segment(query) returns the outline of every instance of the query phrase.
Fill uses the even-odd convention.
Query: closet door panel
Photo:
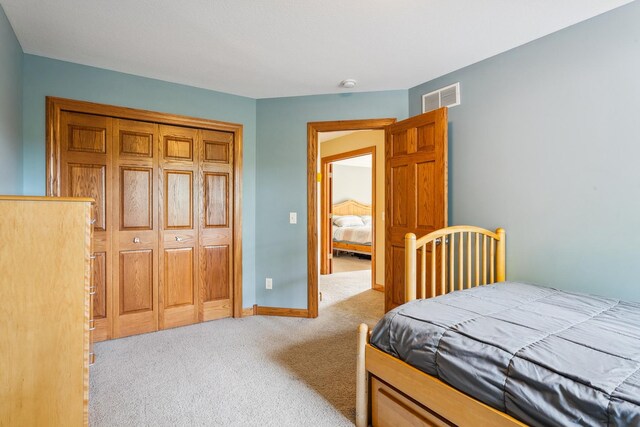
[[[93,227],[92,256],[96,256],[93,260],[91,281],[94,285],[94,301],[95,329],[92,336],[98,342],[112,337],[111,319],[112,315],[110,290],[112,286],[111,235],[113,225],[111,216],[112,174],[110,167],[113,155],[112,151],[112,128],[113,120],[109,117],[61,111],[59,129],[60,145],[59,195],[65,197],[89,197],[95,200],[92,213]]]
[[[202,193],[200,211],[200,261],[201,289],[203,301],[202,320],[210,320],[233,316],[233,254],[231,249],[233,244],[233,188],[234,183],[233,170],[233,152],[234,134],[229,132],[200,130],[202,140],[200,170],[202,185]]]
[[[97,164],[67,163],[69,173],[68,180],[69,192],[71,197],[92,197],[95,201],[93,207],[94,231],[106,231],[106,210],[107,206],[106,201],[107,186],[106,179],[106,165]]]
[[[160,206],[160,242],[162,255],[160,259],[160,329],[168,328],[196,323],[199,319],[198,314],[201,299],[197,286],[199,281],[198,221],[195,209],[198,205],[198,191],[200,181],[198,177],[199,135],[196,129],[172,126],[160,125],[160,156],[161,183]]]
[[[92,283],[94,287],[93,292],[95,292],[94,299],[93,315],[95,320],[107,318],[107,291],[106,287],[107,277],[106,267],[107,263],[107,252],[94,252],[93,256],[95,257],[92,261],[92,271],[93,279]]]
[[[205,212],[204,219],[204,223],[205,227],[228,227],[229,223],[229,187],[230,177],[228,173],[220,173],[204,172],[203,174],[204,194],[205,192],[204,205]]]
[[[120,192],[120,222],[122,230],[139,229],[145,229],[149,230],[153,229],[153,212],[154,208],[153,191],[153,168],[120,167],[120,181],[121,185]]]
[[[157,201],[159,180],[157,171],[158,159],[156,148],[159,140],[157,124],[117,119],[114,124],[114,132],[118,149],[113,166],[113,174],[118,183],[114,187],[114,199],[113,204],[116,208],[114,245],[118,248],[114,253],[113,261],[115,270],[114,280],[117,284],[114,288],[114,300],[118,308],[114,323],[114,336],[120,337],[154,331],[158,330],[158,256],[159,252],[158,233],[158,212]]]
[[[230,299],[231,295],[230,282],[230,273],[231,269],[230,258],[230,248],[227,244],[217,246],[206,246],[202,247],[204,264],[203,267],[204,301],[206,302]]]
[[[164,180],[165,184],[164,189],[163,200],[165,216],[165,221],[164,226],[166,230],[173,229],[193,229],[193,172],[190,170],[164,170]]]
[[[138,250],[134,251],[120,251],[120,315],[153,310],[153,250]]]
[[[194,305],[194,300],[193,277],[194,273],[193,266],[194,258],[193,254],[194,252],[193,248],[178,248],[176,249],[167,249],[164,253],[164,267],[165,265],[164,277],[166,285],[164,299],[166,308],[188,305]]]

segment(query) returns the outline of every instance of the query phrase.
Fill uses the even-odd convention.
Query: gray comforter
[[[640,304],[565,292],[554,289],[519,283],[506,282],[452,293],[436,298],[410,302],[387,313],[373,330],[371,343],[376,347],[451,385],[461,391],[530,425],[577,425],[640,426]]]

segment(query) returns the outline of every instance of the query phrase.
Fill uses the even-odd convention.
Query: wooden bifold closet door
[[[239,188],[237,175],[240,167],[241,126],[216,122],[220,129],[179,126],[162,123],[52,108],[49,100],[48,192],[52,195],[95,198],[93,272],[96,291],[94,298],[95,338],[100,341],[231,316],[241,317],[241,257],[239,235]],[[78,104],[91,110],[97,105],[65,100],[53,100],[62,103]],[[111,108],[127,114],[130,109]]]
[[[114,337],[119,337],[154,331],[158,330],[158,217],[158,155],[157,151],[158,131],[158,124],[118,119],[114,119],[115,157],[113,163],[112,210],[114,214],[114,231],[112,263],[114,272],[112,293],[114,304],[113,333]]]

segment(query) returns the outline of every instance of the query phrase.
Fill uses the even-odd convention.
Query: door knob
[[[177,242],[182,242],[183,240],[183,238],[179,236],[176,236],[175,239]]]
[[[138,237],[134,237],[133,242],[134,243],[140,243],[140,238]]]

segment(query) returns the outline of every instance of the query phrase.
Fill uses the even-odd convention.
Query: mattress
[[[640,304],[568,292],[521,283],[505,282],[451,293],[437,298],[412,301],[387,313],[374,329],[371,338],[372,345],[445,382],[465,393],[528,424],[536,426],[559,425],[577,425],[640,426]]]
[[[333,236],[333,240],[338,242],[353,243],[364,245],[371,245],[372,241],[372,229],[371,225],[363,225],[365,226],[342,227],[334,226]]]

